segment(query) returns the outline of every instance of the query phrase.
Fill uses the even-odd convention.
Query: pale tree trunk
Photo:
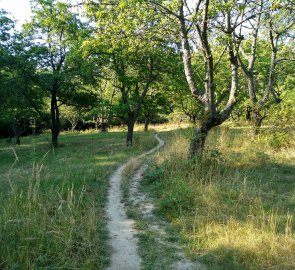
[[[36,134],[36,119],[34,118],[30,118],[30,126],[32,130],[32,135],[35,136]]]
[[[77,115],[75,115],[72,117],[73,118],[69,120],[71,125],[71,132],[75,132],[74,131],[77,126],[78,122],[79,119]]]
[[[100,86],[100,120],[101,118],[100,125],[100,131],[102,132],[106,132],[107,130],[107,125],[105,117],[105,111],[106,109],[104,105],[103,98],[103,92],[106,88],[107,83],[106,82],[104,87]]]
[[[258,101],[256,95],[258,91],[259,83],[255,83],[255,71],[254,69],[257,56],[257,45],[258,35],[261,25],[261,19],[263,7],[263,1],[261,0],[257,3],[258,7],[258,11],[256,14],[256,23],[252,33],[252,41],[251,50],[249,55],[245,53],[241,46],[240,47],[244,60],[239,57],[240,64],[244,73],[247,78],[249,99],[250,99],[252,103],[252,107],[251,109],[247,107],[247,120],[251,123],[254,136],[258,135],[260,131],[265,115],[262,115],[262,112],[268,100],[271,92],[274,96],[276,104],[280,102],[279,94],[275,93],[274,88],[275,83],[276,79],[276,67],[278,62],[277,58],[278,46],[279,39],[283,33],[295,24],[293,20],[285,29],[278,31],[278,29],[274,29],[273,21],[272,9],[269,10],[269,19],[268,23],[269,29],[269,43],[271,50],[271,58],[269,66],[268,81],[266,86],[263,92],[263,97]],[[246,61],[246,64],[243,62]]]
[[[186,80],[193,96],[197,100],[202,103],[205,112],[201,120],[201,124],[200,128],[196,128],[190,145],[189,154],[189,158],[193,159],[194,158],[202,155],[204,148],[207,135],[212,128],[221,124],[230,117],[233,108],[236,103],[236,99],[238,86],[238,68],[237,51],[238,45],[235,40],[234,25],[232,27],[230,11],[226,12],[224,24],[225,28],[225,33],[230,37],[227,45],[228,57],[231,68],[231,85],[229,91],[229,97],[225,108],[221,111],[217,111],[217,103],[215,97],[216,87],[214,76],[214,71],[215,67],[208,36],[209,7],[210,1],[206,0],[204,2],[204,8],[202,11],[202,18],[201,22],[195,20],[194,23],[195,31],[199,40],[204,61],[205,68],[204,89],[204,94],[199,90],[193,78],[194,76],[192,68],[190,45],[188,39],[188,32],[184,12],[184,2],[181,2],[179,13],[180,35],[182,47],[182,55]],[[198,13],[199,4],[194,12]]]
[[[95,125],[95,129],[98,130],[99,130],[99,116],[97,115],[94,116]]]
[[[59,110],[57,102],[57,87],[55,86],[53,86],[53,88],[51,96],[51,116],[52,124],[51,128],[52,136],[52,145],[55,147],[59,146],[58,145],[58,138],[60,130],[60,123],[59,114]]]

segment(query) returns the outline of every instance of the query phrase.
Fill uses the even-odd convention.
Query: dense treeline
[[[58,137],[61,130],[95,128],[104,132],[112,125],[126,125],[128,129],[126,141],[127,146],[132,145],[134,123],[141,121],[147,130],[149,123],[165,121],[169,115],[184,115],[197,125],[190,147],[190,158],[202,153],[208,132],[230,118],[237,120],[246,119],[253,128],[253,134],[258,136],[264,119],[283,132],[286,125],[292,125],[294,116],[294,69],[292,65],[294,58],[294,6],[291,1],[279,0],[256,1],[242,0],[211,1],[207,0],[189,1],[182,0],[160,1],[119,0],[109,1],[89,0],[74,4],[70,1],[46,0],[33,0],[32,5],[33,15],[29,23],[24,24],[21,31],[15,31],[14,22],[3,9],[0,14],[0,137],[14,137],[19,145],[21,135],[40,133],[50,128],[54,147],[58,145]]]

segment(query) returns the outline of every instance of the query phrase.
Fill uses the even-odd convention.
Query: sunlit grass
[[[157,157],[154,164],[147,173],[145,183],[156,195],[158,205],[172,223],[182,227],[181,233],[188,252],[198,256],[211,269],[295,269],[295,244],[293,216],[295,209],[295,165],[290,153],[294,153],[294,144],[288,148],[272,149],[266,140],[252,140],[245,130],[237,129],[220,128],[214,130],[209,136],[204,158],[195,162],[187,161],[189,141],[192,130],[188,129],[172,133],[161,133],[168,141],[166,148]]]
[[[52,149],[49,135],[22,138],[22,145],[16,146],[0,140],[0,245],[0,269],[102,269],[108,262],[109,252],[106,242],[108,235],[106,231],[104,209],[108,191],[108,179],[118,165],[130,157],[146,150],[156,143],[151,133],[135,133],[134,147],[127,149],[125,145],[125,132],[119,132],[99,133],[90,131],[60,134],[60,148]]]

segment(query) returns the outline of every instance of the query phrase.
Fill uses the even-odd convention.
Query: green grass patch
[[[119,132],[99,133],[93,132],[82,134],[74,133],[61,134],[60,139],[60,147],[53,149],[47,135],[23,138],[20,146],[9,144],[4,140],[0,141],[0,247],[0,269],[103,269],[108,263],[109,253],[107,242],[106,220],[104,212],[109,186],[108,181],[110,176],[117,167],[131,157],[150,149],[156,142],[151,133],[135,133],[134,147],[127,149],[125,145],[125,132]]]
[[[268,142],[264,140],[253,141],[245,130],[237,129],[217,128],[210,133],[204,158],[195,162],[191,162],[187,160],[191,129],[162,133],[160,137],[166,137],[167,145],[164,150],[158,155],[153,165],[148,169],[144,182],[145,187],[154,193],[157,205],[171,223],[181,227],[181,238],[191,256],[196,256],[211,269],[254,269],[295,269],[295,258],[294,254],[295,246],[293,215],[295,210],[295,146],[291,142],[288,148],[272,148]]]

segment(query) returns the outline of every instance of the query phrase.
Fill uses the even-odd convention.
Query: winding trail
[[[138,256],[137,245],[138,241],[135,235],[134,224],[136,223],[132,220],[127,218],[126,211],[122,202],[121,184],[122,174],[128,163],[127,161],[125,164],[119,167],[111,177],[110,182],[110,187],[108,197],[108,202],[106,211],[108,219],[107,227],[110,235],[110,239],[109,244],[112,249],[111,263],[107,270],[136,270],[140,269],[141,259],[139,255]],[[158,145],[152,149],[137,157],[141,158],[156,151],[164,145],[164,141],[156,134],[155,137],[158,141]]]

